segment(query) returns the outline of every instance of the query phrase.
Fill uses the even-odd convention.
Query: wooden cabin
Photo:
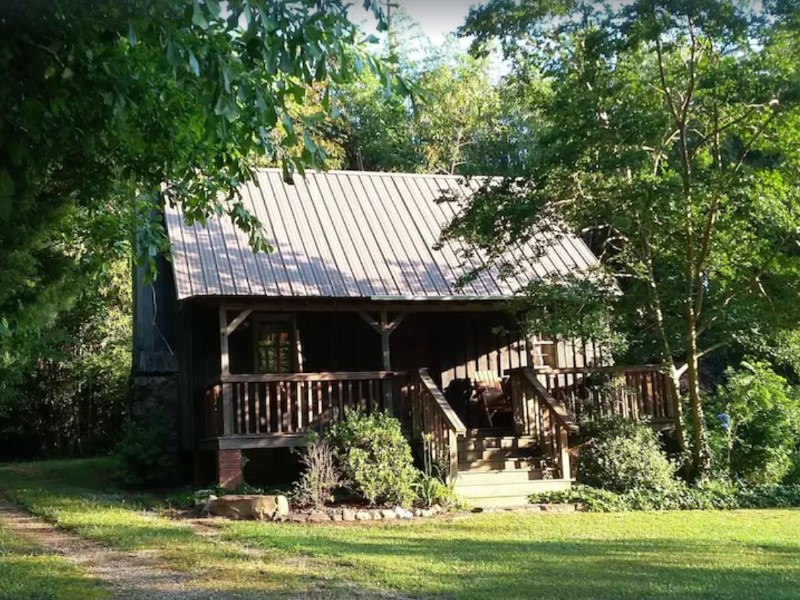
[[[139,413],[166,406],[175,419],[175,447],[183,456],[192,457],[198,477],[209,463],[217,483],[234,487],[241,478],[242,451],[264,451],[304,444],[309,431],[322,431],[348,409],[387,410],[400,419],[413,442],[430,433],[432,453],[462,494],[475,503],[514,504],[535,490],[560,489],[570,484],[569,433],[577,429],[576,415],[591,403],[627,414],[645,413],[668,422],[672,415],[665,382],[656,368],[611,368],[599,347],[586,343],[524,334],[511,299],[530,281],[587,271],[598,261],[578,236],[542,237],[517,248],[504,259],[519,267],[512,277],[503,277],[500,265],[485,264],[480,252],[467,256],[461,242],[438,244],[441,230],[456,214],[457,204],[439,200],[473,193],[462,177],[356,172],[310,173],[286,184],[279,170],[264,169],[241,190],[243,204],[261,220],[275,247],[272,253],[252,253],[245,235],[224,218],[187,226],[179,210],[167,207],[165,217],[172,250],[172,262],[162,262],[162,275],[153,286],[136,285],[135,379]],[[614,405],[608,405],[608,376],[600,388],[591,379],[613,373],[613,380],[625,384]],[[480,266],[487,267],[473,280],[457,286],[463,275]]]

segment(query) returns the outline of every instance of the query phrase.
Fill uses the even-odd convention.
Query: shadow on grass
[[[624,598],[770,599],[787,600],[800,598],[800,549],[780,546],[716,544],[712,543],[653,539],[620,541],[572,540],[555,541],[529,540],[504,541],[490,540],[405,539],[393,532],[390,540],[383,541],[377,536],[354,541],[335,532],[330,538],[324,531],[312,535],[283,533],[276,539],[252,529],[249,535],[238,528],[230,537],[246,543],[277,547],[329,560],[338,565],[353,568],[358,580],[377,581],[412,594],[459,599],[500,598],[585,599]],[[349,538],[359,538],[357,529]]]

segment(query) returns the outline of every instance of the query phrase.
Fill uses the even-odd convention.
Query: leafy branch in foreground
[[[251,176],[254,163],[265,158],[283,165],[286,177],[309,166],[322,166],[326,157],[314,129],[338,112],[338,99],[328,92],[315,101],[316,110],[304,110],[314,84],[346,83],[362,71],[371,71],[385,84],[396,81],[391,68],[366,52],[371,42],[347,19],[347,5],[337,0],[270,2],[266,0],[145,0],[133,2],[113,0],[9,1],[0,4],[0,248],[0,396],[7,382],[29,369],[38,352],[22,341],[33,340],[81,296],[77,278],[99,272],[132,247],[154,277],[157,254],[168,250],[160,209],[163,202],[180,204],[188,221],[203,223],[212,215],[225,215],[247,233],[254,250],[269,247],[260,223],[239,201],[236,189]],[[376,2],[367,0],[366,6],[383,19]]]

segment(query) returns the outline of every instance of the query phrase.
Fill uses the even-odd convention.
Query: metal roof
[[[261,169],[241,190],[244,205],[260,219],[276,251],[269,253],[254,253],[247,244],[247,237],[226,218],[211,218],[205,227],[199,224],[186,225],[178,208],[166,208],[166,222],[171,244],[178,299],[200,296],[237,296],[367,298],[386,300],[481,300],[509,298],[529,281],[588,269],[598,262],[586,245],[574,235],[547,236],[542,232],[504,258],[520,268],[511,278],[504,278],[498,265],[492,265],[464,287],[455,285],[461,276],[484,263],[480,252],[465,260],[463,243],[454,240],[435,250],[441,230],[456,214],[459,206],[454,202],[436,202],[446,194],[470,194],[473,190],[462,177],[349,171],[308,172],[305,177],[295,176],[293,185],[285,183],[279,169]]]

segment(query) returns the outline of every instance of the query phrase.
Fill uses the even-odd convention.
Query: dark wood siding
[[[134,328],[133,351],[133,375],[169,374],[177,372],[178,366],[175,352],[176,342],[175,320],[176,306],[176,294],[172,271],[168,263],[162,257],[158,257],[157,264],[159,275],[155,282],[149,283],[144,282],[144,269],[140,267],[135,268],[133,287],[133,324]]]

